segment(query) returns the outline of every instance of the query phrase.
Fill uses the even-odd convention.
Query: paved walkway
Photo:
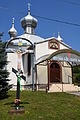
[[[67,92],[67,93],[75,95],[80,96],[80,91],[78,92]]]

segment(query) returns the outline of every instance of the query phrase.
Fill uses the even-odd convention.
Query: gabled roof
[[[54,39],[61,44],[70,49],[73,48],[62,41],[59,41],[58,38],[54,37],[52,37],[50,38],[44,39],[44,40],[37,43],[35,44],[38,44],[49,41],[53,39]]]
[[[71,49],[73,48],[62,41],[58,40],[59,39],[55,37],[47,38],[45,39],[36,35],[28,34],[24,33],[26,34],[23,34],[19,36],[16,37],[28,39],[32,44],[41,44],[41,43],[49,41],[53,39],[54,40],[55,40],[66,47],[70,49]],[[18,43],[19,40],[16,39],[14,42],[14,43]],[[23,43],[27,43],[25,42],[27,41],[23,40],[22,39]]]
[[[39,36],[25,33],[26,34],[23,34],[19,36],[18,35],[15,39],[14,37],[11,42],[15,44],[17,44],[21,38],[23,44],[31,45],[29,44],[31,43],[31,44],[38,43],[44,41],[44,38],[39,37]],[[26,38],[28,41],[25,40]],[[30,43],[28,42],[29,41],[30,41]],[[18,39],[17,40],[17,38],[18,38]],[[13,39],[14,39],[14,40],[13,41]],[[10,41],[10,40],[9,39],[9,41]]]
[[[33,43],[31,44],[38,43],[44,41],[44,38],[42,38],[36,35],[28,34],[23,34],[20,36],[17,37],[25,38],[31,41]]]

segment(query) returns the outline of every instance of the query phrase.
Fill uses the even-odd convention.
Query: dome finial
[[[37,19],[32,16],[31,17],[30,10],[30,6],[31,6],[29,2],[28,5],[28,15],[21,19],[21,23],[25,33],[32,34],[34,34],[34,29],[36,28],[37,24]]]
[[[60,32],[58,32],[58,37],[60,37]]]
[[[14,18],[12,18],[12,26],[14,29]]]
[[[30,6],[31,6],[29,2],[28,4],[28,15],[30,15]]]
[[[13,38],[17,36],[17,32],[14,26],[14,17],[12,20],[12,26],[8,32],[10,36],[10,38]]]

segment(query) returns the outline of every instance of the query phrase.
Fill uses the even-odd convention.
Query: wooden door
[[[56,82],[60,82],[61,81],[60,74],[60,68],[59,64],[55,63],[52,63],[50,66],[50,81],[51,83]]]

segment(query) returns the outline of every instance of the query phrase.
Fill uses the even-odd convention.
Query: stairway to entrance
[[[71,92],[76,91],[76,92],[80,91],[80,87],[76,86],[73,84],[61,84],[53,83],[55,84],[51,84],[48,92]]]

